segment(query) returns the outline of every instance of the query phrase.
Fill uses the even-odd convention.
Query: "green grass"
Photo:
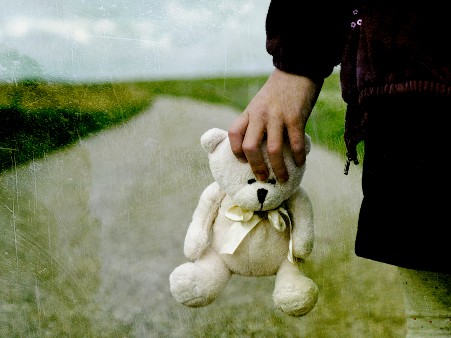
[[[0,84],[0,172],[17,165],[23,164],[70,145],[85,137],[128,120],[148,107],[158,95],[183,96],[206,102],[227,105],[242,111],[264,83],[267,75],[252,77],[241,77],[133,82],[88,84],[51,83],[40,81],[24,81],[17,84]],[[313,141],[320,144],[344,157],[343,131],[345,106],[340,95],[338,74],[334,73],[326,80],[314,111],[305,130],[313,137]]]

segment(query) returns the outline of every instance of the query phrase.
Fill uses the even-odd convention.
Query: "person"
[[[240,161],[249,163],[257,179],[264,181],[268,178],[268,164],[272,167],[281,185],[288,177],[281,150],[283,141],[289,142],[294,159],[299,166],[306,161],[304,141],[305,129],[325,79],[339,66],[342,97],[347,106],[344,124],[344,138],[349,162],[358,163],[356,145],[363,140],[364,148],[362,178],[363,199],[360,208],[355,241],[355,252],[357,256],[398,267],[406,306],[406,331],[408,337],[451,336],[450,283],[451,279],[450,244],[448,233],[448,196],[450,189],[450,175],[446,160],[451,145],[446,117],[451,113],[451,52],[447,45],[451,27],[444,4],[435,0],[403,3],[396,0],[332,2],[271,0],[266,17],[266,50],[272,57],[274,69],[263,86],[240,115],[233,121],[228,130],[233,153]],[[261,147],[265,138],[269,162],[265,164]]]

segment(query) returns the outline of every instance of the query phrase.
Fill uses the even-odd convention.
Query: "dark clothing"
[[[270,5],[266,21],[267,49],[272,56],[274,65],[281,70],[310,77],[316,81],[321,81],[330,74],[336,65],[341,64],[341,84],[343,98],[350,108],[347,120],[345,137],[348,150],[355,158],[355,145],[362,139],[365,115],[360,108],[367,101],[378,97],[403,95],[440,96],[451,96],[451,50],[447,46],[451,33],[451,26],[445,6],[437,0],[398,4],[396,0],[364,1],[338,1],[330,3],[273,0]]]
[[[395,0],[334,2],[330,3],[272,0],[266,20],[267,48],[276,67],[287,72],[307,76],[320,83],[339,63],[342,95],[348,106],[346,116],[344,137],[350,160],[356,160],[356,144],[364,139],[365,145],[362,185],[364,196],[360,212],[356,245],[356,254],[363,257],[412,269],[451,271],[446,232],[445,205],[450,175],[445,172],[446,166],[438,161],[445,159],[450,143],[445,127],[445,116],[451,112],[451,52],[447,46],[451,33],[451,26],[444,4],[435,0],[400,4]]]
[[[350,159],[356,159],[355,147],[364,137],[368,111],[364,107],[372,107],[373,102],[386,97],[396,97],[401,96],[407,99],[415,96],[435,98],[440,97],[451,97],[451,52],[445,43],[451,36],[451,25],[446,18],[446,12],[442,5],[438,5],[433,1],[423,1],[417,4],[395,5],[382,1],[373,3],[369,1],[353,9],[350,27],[341,62],[341,85],[343,98],[348,105],[346,120],[345,141]]]
[[[364,139],[365,155],[363,164],[362,187],[364,196],[360,211],[355,247],[355,251],[358,256],[411,269],[446,272],[451,272],[450,255],[450,241],[448,233],[448,216],[450,185],[449,167],[444,163],[450,147],[448,127],[443,118],[450,111],[451,98],[411,98],[407,100],[400,98],[388,98],[374,103],[368,111],[368,125]],[[425,114],[430,117],[424,119]]]
[[[267,36],[266,45],[268,53],[272,55],[274,66],[289,73],[301,74],[316,80],[321,80],[330,75],[334,67],[340,63],[350,21],[352,7],[341,6],[338,1],[325,5],[318,1],[272,0],[270,4],[266,21],[266,32]],[[324,11],[322,7],[327,7],[331,10]]]

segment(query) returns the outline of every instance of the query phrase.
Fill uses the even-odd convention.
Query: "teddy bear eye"
[[[272,178],[268,180],[268,183],[275,185],[276,183],[276,179],[274,178]]]
[[[246,182],[249,184],[252,184],[256,182],[256,179],[250,179]]]

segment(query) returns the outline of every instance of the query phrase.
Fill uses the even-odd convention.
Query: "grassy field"
[[[396,272],[392,267],[356,258],[353,254],[353,241],[360,197],[360,172],[358,167],[344,177],[341,137],[344,111],[335,76],[328,80],[309,125],[309,131],[317,147],[309,157],[304,186],[310,194],[314,205],[316,234],[315,248],[306,267],[307,272],[320,288],[320,298],[314,310],[303,318],[291,318],[274,309],[271,301],[274,278],[233,278],[220,298],[212,305],[199,309],[185,308],[173,300],[168,289],[168,274],[179,264],[186,261],[182,249],[185,232],[201,192],[211,180],[206,157],[199,145],[199,137],[208,127],[225,127],[242,110],[264,81],[264,77],[240,79],[214,79],[115,84],[82,85],[23,83],[15,87],[4,85],[1,96],[2,112],[14,109],[42,121],[34,124],[39,131],[31,142],[22,132],[19,123],[9,138],[1,138],[3,148],[17,148],[6,151],[8,164],[0,175],[0,337],[311,337],[357,338],[402,337],[404,333],[403,307]],[[69,138],[58,144],[53,140],[61,133]],[[11,168],[12,160],[22,152],[26,155]],[[63,118],[57,112],[70,111],[80,115],[69,114]],[[92,126],[79,121],[100,121]],[[333,150],[332,154],[321,149]]]
[[[151,105],[154,99],[162,94],[180,97],[188,97],[206,102],[228,105],[242,111],[264,82],[267,76],[257,77],[197,79],[189,80],[172,80],[149,82],[137,82],[89,84],[52,83],[36,81],[25,81],[15,84],[0,84],[0,114],[2,121],[0,125],[0,171],[40,158],[56,150],[74,143],[83,138],[120,123],[125,122]],[[343,129],[344,104],[341,98],[338,83],[338,75],[334,73],[327,79],[313,114],[307,127],[307,132],[314,137],[314,141],[344,156]]]

